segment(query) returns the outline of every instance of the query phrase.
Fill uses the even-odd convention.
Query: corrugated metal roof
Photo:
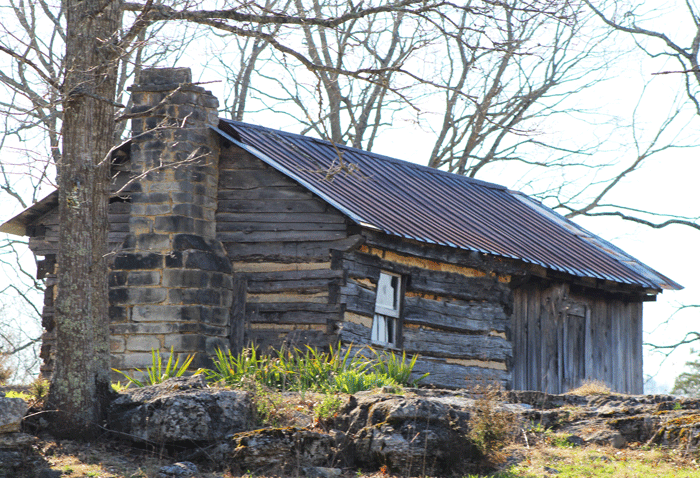
[[[682,289],[680,285],[638,261],[621,250],[525,195],[498,185],[458,175],[309,137],[229,120],[221,120],[219,132],[266,163],[293,179],[332,205],[359,225],[408,239],[519,260],[575,276],[592,278],[654,289]],[[353,174],[338,173],[330,179],[325,179],[327,170],[339,164],[339,151],[343,162],[355,164],[360,171]]]

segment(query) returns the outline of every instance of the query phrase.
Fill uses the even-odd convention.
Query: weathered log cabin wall
[[[230,144],[221,149],[217,220],[217,237],[224,245],[233,267],[235,288],[231,343],[233,350],[252,342],[262,348],[300,345],[325,346],[336,340],[335,327],[341,316],[339,293],[343,272],[331,269],[330,249],[346,247],[356,239],[348,237],[345,217],[296,183],[244,150]]]
[[[40,354],[42,361],[40,369],[42,376],[50,376],[53,370],[53,354],[52,350],[55,340],[54,323],[54,299],[57,293],[56,262],[58,250],[59,224],[57,208],[52,210],[34,221],[27,232],[30,237],[29,242],[29,247],[36,257],[45,257],[37,262],[37,278],[45,280],[45,291],[42,312],[42,325],[44,329]],[[109,228],[108,239],[110,252],[116,252],[120,247],[128,233],[128,226],[131,203],[119,200],[113,200],[109,205]],[[109,255],[108,261],[113,261],[113,255]]]
[[[513,337],[514,354],[513,387],[517,389],[540,390],[552,393],[561,393],[579,386],[586,379],[602,380],[613,390],[622,393],[643,394],[642,356],[642,301],[593,290],[573,291],[565,283],[547,287],[540,283],[530,283],[514,290]]]
[[[372,345],[372,327],[380,272],[399,274],[405,284],[396,347],[397,351],[404,350],[408,355],[420,354],[415,370],[416,374],[431,373],[426,382],[439,386],[460,387],[491,384],[496,381],[505,387],[510,386],[512,350],[509,330],[512,296],[508,283],[509,277],[441,261],[394,251],[374,245],[370,241],[355,251],[334,253],[334,268],[347,270],[347,283],[341,289],[341,301],[345,306],[344,320],[340,332],[340,339],[345,344]]]

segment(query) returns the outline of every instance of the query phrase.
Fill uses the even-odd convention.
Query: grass
[[[674,450],[659,448],[648,448],[637,445],[621,450],[610,447],[599,447],[595,446],[577,447],[542,445],[527,450],[524,459],[518,464],[507,469],[508,476],[516,477],[555,476],[559,478],[600,478],[604,477],[627,478],[688,478],[700,476],[700,468],[694,456],[686,456]]]
[[[610,395],[611,391],[609,387],[602,381],[598,380],[585,380],[582,385],[575,389],[568,392],[566,394],[582,396],[599,395]]]

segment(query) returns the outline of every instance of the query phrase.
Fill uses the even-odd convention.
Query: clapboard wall
[[[339,293],[343,272],[331,269],[330,249],[347,247],[354,239],[348,237],[345,217],[293,181],[240,148],[228,144],[221,149],[217,219],[217,237],[223,244],[232,263],[236,289],[232,322],[232,349],[252,343],[264,349],[283,345],[298,346],[304,345],[326,346],[336,339],[334,331],[341,316]]]
[[[604,381],[612,390],[624,393],[643,394],[642,355],[642,302],[632,296],[626,297],[592,289],[573,290],[566,284],[547,285],[539,281],[514,289],[513,334],[514,360],[513,389],[541,390],[551,393],[561,393],[579,386],[587,379]]]

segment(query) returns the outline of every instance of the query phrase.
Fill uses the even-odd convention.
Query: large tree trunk
[[[114,128],[114,102],[117,74],[117,36],[121,21],[121,0],[66,0],[66,70],[63,88],[63,158],[58,167],[60,234],[60,245],[58,261],[58,294],[56,304],[56,364],[52,380],[48,407],[56,410],[53,429],[56,434],[74,438],[91,436],[102,421],[109,392],[109,331],[106,252],[108,226],[107,215],[109,177],[109,161],[104,160],[112,145]]]

